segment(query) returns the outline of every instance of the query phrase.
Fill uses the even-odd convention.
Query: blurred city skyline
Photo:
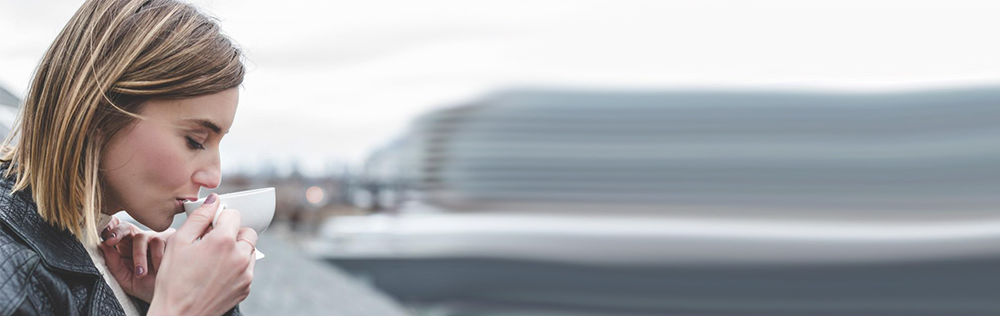
[[[840,90],[875,90],[994,84],[1000,81],[1000,46],[986,39],[1000,24],[992,15],[999,4],[969,1],[933,1],[929,2],[863,1],[439,1],[289,2],[228,1],[189,1],[218,17],[223,27],[246,51],[249,69],[234,130],[223,143],[223,168],[226,173],[260,169],[269,164],[285,171],[294,164],[306,175],[319,175],[341,167],[359,165],[369,153],[404,131],[410,119],[429,110],[477,99],[496,91],[514,87],[568,87],[582,89],[677,89],[728,87],[759,89]],[[0,11],[0,84],[23,94],[38,59],[82,1],[35,1],[1,0]]]

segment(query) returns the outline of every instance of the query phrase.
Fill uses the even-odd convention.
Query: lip
[[[177,214],[182,213],[184,212],[183,203],[187,201],[195,201],[198,199],[196,198],[186,197],[188,198],[175,198],[175,205],[177,209],[175,212]]]
[[[183,206],[184,200],[176,199],[174,200],[175,208],[175,214],[178,214],[183,212],[184,210]]]

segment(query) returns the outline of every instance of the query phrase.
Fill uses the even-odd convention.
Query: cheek
[[[130,181],[140,189],[176,188],[184,185],[187,179],[186,174],[187,163],[189,159],[188,154],[183,147],[178,145],[177,136],[172,133],[147,124],[138,124],[123,140],[123,146],[117,149],[123,152],[117,155],[122,157],[123,169],[127,169],[135,181]],[[161,192],[148,192],[158,194]]]
[[[159,135],[150,135],[149,141],[140,142],[136,147],[135,155],[146,164],[145,172],[147,181],[158,183],[163,186],[174,187],[182,186],[186,181],[186,168],[188,159],[187,154],[184,149],[177,145],[177,141],[170,138],[174,135],[162,135],[167,133],[162,133]]]

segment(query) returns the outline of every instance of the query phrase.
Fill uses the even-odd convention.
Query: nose
[[[213,189],[217,188],[221,182],[221,172],[218,160],[215,162],[198,170],[192,175],[192,181],[202,187]]]

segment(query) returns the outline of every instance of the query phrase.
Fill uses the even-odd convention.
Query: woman
[[[196,198],[200,187],[214,188],[220,184],[219,143],[233,122],[238,100],[238,86],[245,76],[241,52],[220,31],[215,22],[187,4],[169,0],[87,0],[54,41],[39,64],[26,97],[19,123],[4,145],[0,203],[0,315],[202,315],[239,314],[235,306],[248,295],[254,267],[253,255],[256,233],[240,226],[239,212],[224,210],[214,227],[209,227],[219,202],[214,194],[175,232],[168,229],[175,214],[182,211],[182,201]],[[110,215],[122,210],[159,233],[145,233],[128,224],[118,224]]]

